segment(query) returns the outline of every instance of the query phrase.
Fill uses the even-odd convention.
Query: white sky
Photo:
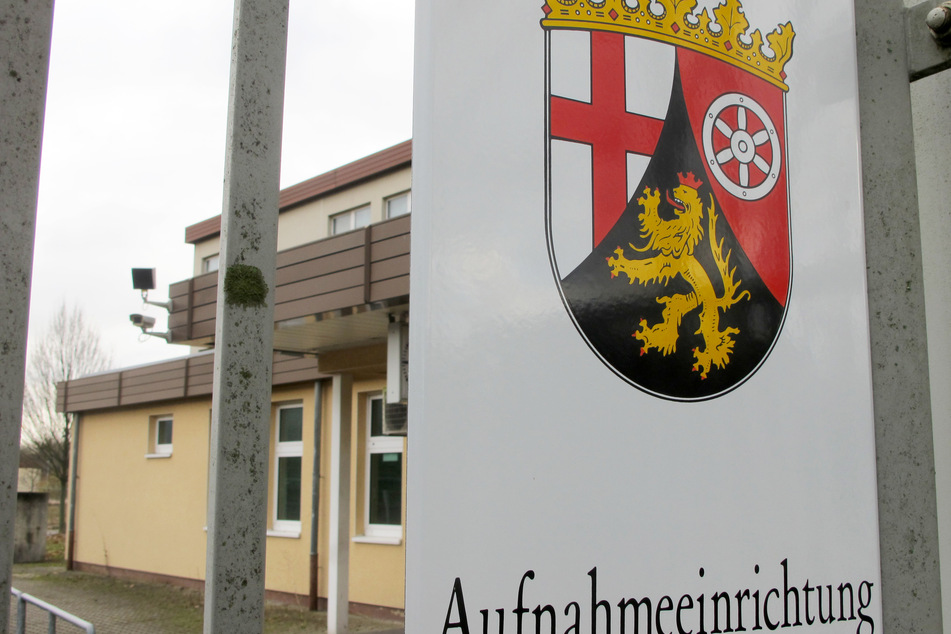
[[[30,317],[30,341],[39,340],[61,302],[81,306],[118,368],[186,354],[189,349],[139,334],[127,317],[135,311],[157,317],[156,332],[165,330],[165,310],[144,306],[131,285],[131,267],[158,268],[158,284],[150,299],[166,300],[168,285],[192,276],[193,248],[184,242],[184,228],[221,212],[233,0],[63,0],[56,4],[37,221]],[[291,0],[281,186],[286,187],[412,137],[413,0]],[[782,17],[784,0],[757,3],[751,21],[770,31]],[[715,6],[720,0],[701,0],[700,7]]]
[[[168,285],[192,276],[193,248],[184,242],[184,227],[221,213],[233,7],[232,0],[64,0],[56,4],[44,138],[30,311],[30,341],[39,340],[61,302],[81,306],[92,325],[97,328],[116,368],[187,354],[189,349],[149,337],[142,341],[127,315],[137,312],[157,317],[157,331],[165,330],[164,309],[142,306],[138,292],[131,289],[131,267],[158,268],[158,286],[149,299],[166,300]],[[291,0],[281,187],[286,187],[412,137],[413,0]]]

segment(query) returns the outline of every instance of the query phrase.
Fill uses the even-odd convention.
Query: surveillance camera
[[[144,330],[153,327],[155,324],[155,318],[153,317],[140,314],[130,314],[130,320],[134,326],[141,328]]]

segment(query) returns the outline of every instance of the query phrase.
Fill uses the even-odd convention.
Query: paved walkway
[[[132,583],[99,576],[64,571],[62,566],[40,565],[14,566],[13,587],[32,595],[94,624],[97,634],[196,634],[202,632],[202,600],[199,592],[157,584]],[[326,633],[326,614],[284,605],[268,604],[266,611],[265,633]],[[350,615],[351,631],[381,634],[405,634],[399,624]],[[34,606],[27,606],[27,634],[47,634],[48,616]],[[57,634],[72,634],[83,630],[58,620]],[[16,601],[11,597],[9,634],[16,633]]]

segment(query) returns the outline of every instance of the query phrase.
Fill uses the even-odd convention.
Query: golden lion
[[[692,293],[658,297],[655,301],[664,305],[662,322],[649,327],[645,319],[640,319],[639,328],[632,336],[643,342],[641,356],[654,347],[666,356],[676,350],[679,327],[684,315],[700,306],[700,327],[696,334],[701,334],[704,342],[703,349],[694,348],[695,363],[692,368],[703,380],[712,366],[722,369],[728,364],[735,343],[733,337],[741,331],[734,327],[719,328],[720,310],[725,311],[742,299],[750,299],[749,291],[739,292],[740,281],[734,281],[735,268],[729,271],[729,251],[723,257],[723,241],[716,238],[716,213],[712,195],[707,209],[711,251],[724,287],[724,294],[718,298],[710,277],[693,253],[703,236],[703,205],[697,190],[703,184],[691,173],[679,173],[680,185],[666,194],[667,202],[675,208],[676,219],[664,220],[657,215],[661,197],[656,189],[645,188],[643,197],[636,200],[644,210],[638,216],[641,226],[641,237],[650,240],[643,249],[630,245],[637,252],[653,251],[659,254],[643,259],[628,259],[620,246],[615,251],[616,256],[607,258],[613,279],[621,272],[628,276],[630,284],[660,282],[665,285],[679,274],[692,288]]]

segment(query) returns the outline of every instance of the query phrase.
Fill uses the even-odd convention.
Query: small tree
[[[25,450],[47,470],[59,483],[60,495],[59,532],[65,532],[65,504],[69,472],[71,431],[74,415],[56,411],[57,383],[74,379],[109,368],[110,359],[102,349],[98,332],[87,323],[83,313],[78,307],[68,308],[64,303],[56,313],[47,331],[30,355],[27,366],[24,396],[22,444]]]

